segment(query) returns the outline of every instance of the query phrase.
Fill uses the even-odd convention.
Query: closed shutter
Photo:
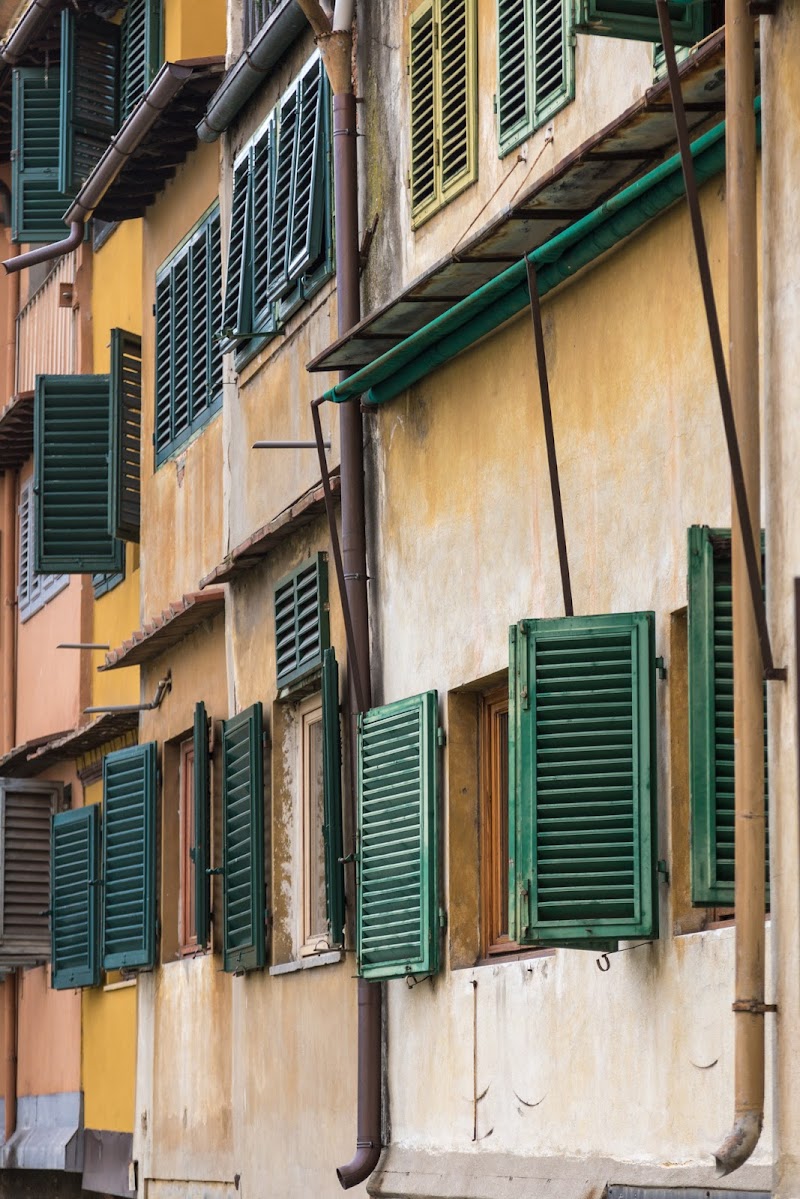
[[[510,630],[512,726],[510,734],[510,827],[514,829],[515,850],[509,873],[510,933],[520,943],[594,947],[598,940],[657,936],[654,709],[655,701],[654,616],[650,612],[520,622]]]
[[[733,644],[730,531],[696,526],[689,529],[688,607],[692,902],[699,906],[733,905],[735,890],[734,853],[735,788],[734,783]],[[764,684],[765,771],[765,808],[768,812],[767,697]],[[768,840],[765,867],[768,882],[769,855]]]
[[[501,153],[530,132],[532,125],[532,110],[530,80],[532,65],[532,32],[530,24],[531,6],[528,0],[498,0],[498,97],[497,101],[499,140]]]
[[[341,741],[338,670],[334,649],[330,648],[323,653],[322,690],[324,839],[327,913],[331,946],[344,943],[344,888],[341,779]]]
[[[34,573],[33,569],[32,506],[32,489],[30,484],[26,484],[21,491],[19,511],[19,578],[17,598],[20,619],[24,621],[37,608],[40,596],[42,576]]]
[[[66,230],[62,219],[68,203],[59,188],[59,131],[60,93],[58,73],[41,68],[16,68],[12,74],[12,241],[16,243],[42,243],[63,239]]]
[[[123,568],[124,544],[110,535],[109,480],[110,430],[109,375],[39,375],[36,380],[34,415],[36,531],[35,570],[46,573],[60,571],[67,573],[117,572]]]
[[[157,746],[152,742],[106,755],[103,765],[104,784],[102,964],[105,970],[153,966],[155,962],[156,934],[156,817],[157,795]]]
[[[476,82],[475,23],[474,0],[440,0],[440,81],[441,179],[442,197],[445,202],[460,191],[475,176],[475,122]]]
[[[579,23],[576,27],[579,32],[652,42],[660,42],[660,29],[655,0],[578,0]],[[709,32],[710,2],[687,3],[682,0],[671,0],[668,7],[675,43],[679,45],[693,45]]]
[[[548,119],[573,96],[573,50],[571,44],[572,5],[565,0],[498,0],[498,133],[500,154],[506,153]]]
[[[194,885],[197,943],[202,947],[208,943],[210,934],[210,877],[208,871],[210,867],[210,781],[209,726],[205,705],[200,701],[195,707],[193,733],[194,771],[193,781],[194,827],[194,843],[191,853],[194,869]]]
[[[119,125],[118,81],[119,77],[119,27],[91,16],[78,17],[68,8],[61,13],[61,59],[60,72],[61,106],[59,188],[64,193],[75,194],[92,171],[108,146]]]
[[[59,788],[9,780],[0,780],[0,844],[2,848],[2,882],[0,886],[0,964],[11,966],[31,965],[48,959],[50,955],[48,910],[50,906],[50,845],[51,821]]]
[[[358,715],[357,965],[360,976],[373,980],[410,975],[421,976],[437,973],[439,965],[438,885],[439,831],[438,798],[438,699],[435,690]]]
[[[223,920],[224,970],[236,973],[264,966],[265,956],[264,814],[263,764],[262,755],[263,720],[261,704],[257,703],[237,716],[223,723],[222,747],[223,761],[223,882],[224,907]]]
[[[168,450],[172,436],[172,346],[171,323],[171,274],[167,271],[156,282],[156,302],[155,325],[156,329],[155,434],[156,461],[160,462]]]
[[[138,542],[140,533],[142,353],[140,336],[116,328],[111,330],[111,363],[110,396],[111,409],[110,506],[109,532],[118,538]]]
[[[323,650],[329,646],[327,563],[324,553],[317,555],[280,580],[275,589],[276,681],[279,688],[302,679],[321,665]]]
[[[162,9],[161,0],[128,0],[121,26],[121,109],[123,122],[128,117],[156,76],[163,60]]]
[[[58,989],[97,985],[100,979],[99,944],[99,853],[100,817],[97,805],[90,805],[79,809],[58,814],[52,819],[51,840],[51,938],[52,987]]]

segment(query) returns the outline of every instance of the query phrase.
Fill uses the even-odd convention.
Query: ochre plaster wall
[[[164,45],[165,61],[176,62],[181,60],[225,55],[226,45],[226,5],[219,0],[168,0],[164,7]]]

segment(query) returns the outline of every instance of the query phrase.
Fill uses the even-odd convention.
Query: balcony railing
[[[278,8],[282,0],[244,0],[244,41],[247,46],[274,10]]]
[[[50,273],[20,311],[17,317],[16,393],[34,390],[36,374],[75,374],[77,363],[78,311],[72,307],[71,290],[74,286],[76,258],[74,253],[59,260]]]

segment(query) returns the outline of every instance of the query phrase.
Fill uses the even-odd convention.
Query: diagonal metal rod
[[[555,445],[548,376],[543,335],[541,312],[535,266],[527,256],[526,265],[541,401],[556,533],[565,615],[570,617],[574,614],[558,467]]]
[[[311,410],[323,488],[325,505],[343,615],[348,653],[348,667],[352,672],[359,712],[367,711],[355,641],[351,610],[347,591],[343,564],[325,450],[326,443],[323,438],[319,408],[324,401],[324,396],[311,401]]]
[[[787,668],[774,666],[761,580],[760,563],[751,521],[740,450],[736,428],[702,219],[686,114],[681,89],[673,36],[668,11],[668,0],[656,0],[662,42],[664,53],[697,261],[719,394],[739,524],[741,532],[749,585],[760,645],[765,679],[787,679]]]

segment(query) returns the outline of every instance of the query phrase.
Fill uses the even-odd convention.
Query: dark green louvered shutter
[[[733,649],[730,531],[697,526],[689,528],[688,605],[689,673],[689,733],[690,749],[692,902],[699,906],[733,905],[735,896],[734,849],[735,790],[734,785]],[[764,684],[765,770],[765,803],[768,812],[767,697]],[[769,850],[767,842],[766,870],[768,879]]]
[[[12,74],[12,241],[16,243],[32,243],[51,242],[66,236],[66,228],[62,219],[67,206],[66,199],[59,189],[59,130],[60,92],[58,72],[39,68],[16,68]]]
[[[327,565],[326,555],[319,553],[280,580],[275,587],[276,679],[278,687],[284,687],[303,678],[321,665],[323,651],[329,646],[329,631]]]
[[[157,745],[153,742],[108,754],[103,764],[104,795],[103,832],[103,877],[102,963],[105,970],[154,966],[156,950],[156,825],[157,803]]]
[[[288,240],[288,276],[293,279],[298,278],[313,265],[321,253],[325,211],[326,112],[329,101],[325,74],[320,57],[315,57],[298,84],[298,122],[296,148],[293,162],[291,204],[291,222]]]
[[[288,284],[288,245],[291,226],[291,205],[293,170],[295,159],[298,123],[299,96],[296,87],[284,99],[280,107],[275,158],[275,174],[269,237],[268,258],[269,296],[276,297]]]
[[[262,706],[258,703],[223,724],[222,743],[223,765],[223,877],[224,911],[223,916],[224,970],[236,973],[264,966],[265,959],[264,812],[262,741]]]
[[[41,375],[36,378],[34,413],[36,532],[35,569],[43,573],[75,573],[118,572],[124,565],[124,544],[110,535],[109,482],[110,426],[109,375]]]
[[[141,449],[141,406],[142,384],[141,366],[142,360],[141,337],[116,328],[111,330],[111,376],[110,380],[111,434],[109,514],[109,532],[117,538],[138,542],[140,535]]]
[[[655,0],[579,0],[578,10],[579,18],[578,31],[635,40],[660,42],[660,29]],[[681,45],[692,45],[705,36],[710,5],[702,0],[672,0],[668,7],[675,43]]]
[[[64,193],[75,194],[94,168],[119,127],[118,79],[119,75],[119,26],[90,16],[79,17],[68,7],[62,13],[60,83],[61,103],[59,188]]]
[[[573,56],[570,44],[572,5],[565,0],[498,0],[498,91],[497,102],[500,154],[507,152],[546,120],[573,95]]]
[[[162,7],[161,0],[128,0],[121,26],[121,113],[123,121],[128,117],[156,76],[163,60]]]
[[[344,940],[344,894],[341,771],[341,738],[339,704],[338,668],[334,648],[329,648],[323,653],[322,681],[323,773],[325,871],[327,911],[331,945],[341,945]]]
[[[195,705],[193,736],[194,762],[194,788],[193,793],[194,815],[194,843],[191,853],[194,869],[194,887],[197,941],[199,946],[208,944],[210,933],[210,877],[208,871],[210,867],[210,782],[209,725],[205,705],[200,702]]]
[[[432,691],[358,715],[357,959],[359,975],[369,979],[384,979],[408,975],[422,976],[436,973],[439,966],[438,876],[439,838],[438,791],[438,693]]]
[[[57,814],[53,818],[51,829],[51,938],[52,988],[67,989],[98,984],[100,980],[99,943],[99,859],[100,815],[97,805],[89,805],[82,808]]]
[[[253,308],[251,290],[251,207],[252,201],[250,171],[251,151],[247,151],[237,162],[234,168],[234,176],[223,315],[224,339],[220,344],[220,353],[227,352],[241,340],[239,334],[253,331]],[[265,236],[268,229],[268,224],[264,228]]]
[[[277,121],[273,113],[255,139],[250,151],[249,168],[251,209],[249,215],[249,258],[247,262],[251,283],[247,293],[251,304],[252,324],[248,330],[266,334],[275,330],[274,306],[271,300],[272,292],[270,270],[270,235],[274,206],[275,154]]]
[[[509,827],[513,850],[509,873],[509,932],[519,943],[593,947],[600,941],[657,936],[655,771],[654,720],[655,697],[654,618],[651,612],[521,622],[510,629],[510,680],[511,698]]]

